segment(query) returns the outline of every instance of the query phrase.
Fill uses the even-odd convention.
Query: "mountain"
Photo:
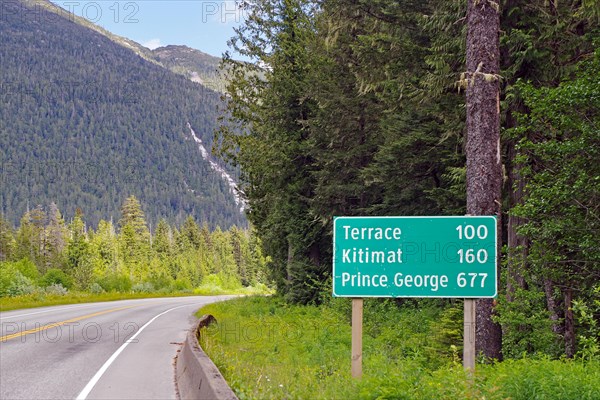
[[[113,35],[78,18],[71,18],[48,2],[15,1],[2,3],[3,14],[0,20],[0,60],[2,72],[0,87],[0,212],[15,224],[27,209],[55,202],[64,214],[71,217],[77,208],[83,210],[86,220],[94,225],[102,218],[119,218],[119,208],[126,197],[133,194],[139,198],[151,224],[163,217],[180,224],[188,214],[212,226],[246,225],[246,220],[241,209],[243,205],[233,190],[234,184],[226,169],[209,155],[213,132],[217,123],[220,94],[165,68],[157,62],[152,51]]]
[[[182,75],[193,81],[201,84],[213,90],[220,92],[224,92],[224,81],[218,71],[219,66],[221,59],[207,54],[195,49],[184,46],[169,45],[152,50],[154,60],[174,72]]]

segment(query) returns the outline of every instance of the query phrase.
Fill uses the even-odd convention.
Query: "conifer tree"
[[[117,273],[118,267],[118,243],[116,233],[113,225],[111,221],[100,220],[97,230],[92,236],[90,243],[90,251],[92,255],[92,262],[94,274],[97,278],[101,278],[105,276]]]
[[[153,250],[159,257],[163,259],[167,259],[170,257],[173,250],[173,239],[171,229],[166,220],[163,217],[159,222],[156,229],[153,241]]]
[[[64,254],[65,247],[67,246],[68,232],[63,218],[56,204],[53,201],[48,208],[48,223],[45,230],[45,247],[44,251],[45,265],[45,269],[56,268],[63,269],[65,261]]]
[[[76,286],[82,289],[86,289],[91,282],[93,273],[93,269],[88,240],[82,213],[78,211],[69,227],[70,237],[67,247],[67,272],[74,278]]]
[[[500,16],[499,3],[489,0],[469,0],[467,12],[467,36],[466,71],[467,137],[466,149],[467,163],[467,212],[471,215],[491,215],[497,217],[498,233],[501,234],[501,207],[502,163],[500,147],[500,113],[499,68],[500,54],[499,50]],[[492,320],[494,303],[494,299],[479,299],[476,303],[476,351],[491,359],[501,359],[501,351],[502,339],[500,326]],[[497,241],[498,264],[500,265],[501,237]]]
[[[9,223],[4,217],[0,215],[0,261],[5,261],[12,260],[14,256],[15,242],[13,230]]]

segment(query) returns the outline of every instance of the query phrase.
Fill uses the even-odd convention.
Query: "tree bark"
[[[499,67],[499,34],[500,24],[499,3],[487,0],[468,0],[467,17],[467,26],[466,77],[468,83],[466,92],[467,108],[467,141],[466,145],[467,165],[467,212],[471,215],[497,215],[498,232],[501,232],[501,198],[502,168],[500,150],[499,83],[498,79]],[[500,326],[492,321],[495,299],[479,299],[476,304],[476,352],[488,358],[501,359],[501,343],[502,339]],[[500,234],[497,253],[499,258],[501,245]]]
[[[529,241],[526,237],[517,234],[517,230],[524,222],[523,218],[517,217],[513,215],[508,215],[507,238],[508,255],[507,270],[507,301],[513,301],[514,292],[516,287],[521,288],[526,288],[526,283],[522,274],[526,267],[529,246]],[[508,175],[509,205],[510,209],[522,203],[525,192],[525,181],[520,173],[522,165],[515,163],[516,153],[516,144],[512,140],[507,153],[508,163],[510,163]]]
[[[566,288],[564,294],[565,325],[564,332],[565,354],[567,358],[573,358],[575,354],[575,334],[574,319],[572,307],[572,288]]]
[[[550,319],[552,322],[552,330],[555,334],[562,335],[563,333],[563,327],[560,322],[560,318],[558,312],[558,306],[556,301],[554,297],[554,284],[550,278],[544,278],[544,289],[546,300],[548,310],[550,314]]]

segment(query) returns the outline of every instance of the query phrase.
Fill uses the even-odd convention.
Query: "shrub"
[[[34,281],[38,279],[39,273],[35,265],[29,260],[25,258],[17,262],[4,262],[0,263],[0,297],[5,296],[14,296],[32,293],[35,289]]]
[[[552,400],[567,399],[592,400],[600,398],[600,363],[596,362],[586,363],[582,362],[559,360],[551,360],[547,359],[537,360],[528,359],[516,360],[510,360],[485,368],[485,373],[488,377],[487,386],[500,388],[501,398],[509,398],[515,400],[526,400],[537,399]]]
[[[513,294],[513,301],[509,302],[501,296],[497,308],[498,313],[495,318],[502,326],[503,354],[505,358],[520,358],[528,355],[541,354],[547,354],[558,357],[562,352],[559,337],[553,333],[551,320],[546,305],[545,294],[543,290],[526,290],[517,287]]]
[[[172,278],[171,278],[166,274],[161,274],[159,275],[154,275],[149,279],[149,283],[151,283],[155,289],[169,289],[172,285]]]
[[[66,288],[60,283],[53,283],[45,288],[45,290],[47,294],[56,295],[66,295],[68,292],[67,288]]]
[[[172,286],[173,290],[178,291],[187,290],[191,289],[192,286],[190,281],[188,280],[190,279],[183,278],[179,278],[175,280],[174,279]]]
[[[131,280],[128,276],[119,274],[108,274],[98,282],[105,291],[110,292],[127,292],[131,290],[132,286]]]
[[[39,279],[40,274],[36,266],[32,261],[27,258],[20,259],[20,261],[13,263],[14,267],[24,276],[28,278],[33,281]]]
[[[45,287],[50,286],[54,284],[61,284],[64,288],[68,289],[72,288],[73,284],[73,279],[69,276],[63,271],[58,269],[49,269],[46,273],[40,280],[40,286]]]
[[[154,287],[151,283],[147,282],[142,282],[144,283],[139,283],[133,286],[131,290],[136,293],[151,293],[155,291]]]
[[[597,284],[591,291],[591,298],[574,300],[573,303],[573,311],[580,326],[577,337],[577,357],[584,359],[593,359],[600,356],[600,325],[598,316],[600,316],[600,284]]]
[[[98,294],[106,292],[105,291],[102,287],[101,285],[96,282],[93,282],[89,289],[90,293],[94,294]]]
[[[14,296],[25,295],[29,294],[34,293],[36,288],[32,281],[28,277],[24,276],[21,272],[17,271],[14,273],[14,277],[6,291],[7,296]]]
[[[11,285],[15,275],[15,269],[11,263],[6,262],[2,262],[0,265],[0,297],[7,296],[8,294],[8,289]]]

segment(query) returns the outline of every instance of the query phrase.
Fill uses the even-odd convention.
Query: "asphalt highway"
[[[144,299],[70,305],[21,310],[0,313],[0,399],[176,399],[173,362],[187,331],[195,321],[194,312],[203,305],[233,297],[229,296],[196,296],[190,297]]]

